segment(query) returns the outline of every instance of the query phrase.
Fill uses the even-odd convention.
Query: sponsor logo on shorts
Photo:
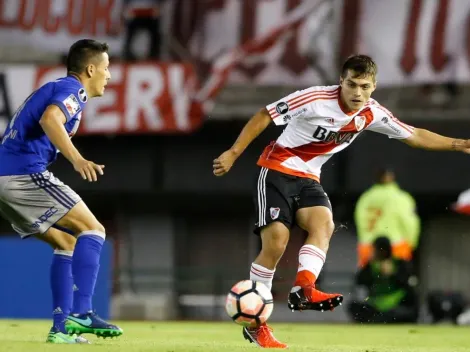
[[[272,219],[273,220],[277,219],[279,216],[280,212],[280,208],[278,207],[271,207],[270,210],[270,215]]]
[[[31,226],[33,229],[37,229],[43,224],[50,218],[59,211],[56,207],[51,207],[32,224]]]

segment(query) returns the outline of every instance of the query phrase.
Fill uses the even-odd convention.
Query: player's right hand
[[[103,170],[105,166],[96,164],[94,162],[86,160],[87,159],[80,159],[73,164],[74,168],[81,176],[84,180],[88,180],[89,182],[96,181],[97,181],[98,177],[97,174],[98,172],[101,176],[102,175],[104,174]]]
[[[228,150],[223,153],[217,158],[213,161],[213,172],[215,176],[221,176],[227,173],[231,168],[237,157],[235,153],[231,150]]]

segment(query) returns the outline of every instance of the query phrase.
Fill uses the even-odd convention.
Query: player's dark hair
[[[79,74],[85,71],[91,60],[98,55],[103,53],[107,53],[109,48],[107,43],[103,43],[90,39],[83,39],[77,41],[70,47],[66,62],[67,68],[67,73],[75,73]]]
[[[376,183],[384,183],[386,178],[390,178],[391,176],[394,180],[395,175],[394,170],[391,168],[387,166],[382,166],[376,171],[375,178]]]
[[[353,78],[360,78],[365,77],[371,75],[375,81],[375,79],[378,71],[376,63],[374,62],[372,58],[366,55],[353,55],[348,58],[344,63],[341,72],[341,77],[344,78],[347,76],[349,70],[353,71]]]

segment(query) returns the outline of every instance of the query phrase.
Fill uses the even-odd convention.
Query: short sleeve
[[[377,103],[373,108],[374,120],[367,128],[367,130],[387,135],[389,138],[398,139],[404,139],[408,138],[413,135],[415,128],[402,122],[395,117],[394,117],[392,113]]]
[[[295,118],[299,118],[307,116],[309,113],[309,101],[308,97],[313,93],[310,93],[310,89],[303,90],[297,91],[281,99],[266,106],[266,110],[267,109],[273,121],[277,125],[285,125],[290,121]]]
[[[62,111],[66,117],[66,120],[69,121],[78,114],[82,110],[85,102],[81,103],[82,98],[81,91],[85,89],[81,88],[55,87],[56,88],[50,101],[50,103],[55,105],[59,107]]]

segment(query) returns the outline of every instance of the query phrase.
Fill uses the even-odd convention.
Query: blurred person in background
[[[414,323],[418,320],[419,306],[417,295],[415,291],[416,279],[413,275],[410,263],[406,261],[396,257],[392,253],[392,246],[390,241],[387,237],[379,236],[373,241],[373,256],[366,266],[359,271],[356,276],[356,299],[349,304],[348,310],[353,320],[362,323]]]
[[[413,257],[413,253],[418,245],[420,232],[420,220],[417,214],[415,201],[409,193],[401,189],[395,179],[395,174],[392,170],[385,168],[378,172],[375,184],[362,194],[357,202],[354,214],[358,237],[358,264],[360,268],[368,263],[372,256],[373,250],[373,242],[381,235],[386,236],[392,243],[393,256],[407,261],[411,261]]]
[[[161,33],[161,20],[162,4],[164,0],[124,0],[123,15],[126,29],[123,52],[124,59],[127,61],[135,61],[137,58],[132,47],[136,35],[140,32],[146,32],[148,35],[150,45],[148,55],[142,59],[160,60],[162,40]]]
[[[455,320],[456,323],[460,325],[470,325],[470,306],[467,301],[461,300],[462,312],[458,311],[459,307],[458,300],[452,300],[450,296],[446,298],[451,302],[444,305],[440,302],[442,306],[448,308],[446,312],[439,311],[437,304],[432,304],[432,298],[436,301],[438,300],[438,293],[436,293],[432,297],[430,294],[429,301],[429,309],[433,314],[433,306],[434,308],[434,321],[440,315],[451,315],[452,320]],[[470,189],[466,189],[458,195],[457,200],[451,205],[451,209],[455,212],[463,216],[470,216]],[[453,316],[448,312],[453,312],[459,312]]]

